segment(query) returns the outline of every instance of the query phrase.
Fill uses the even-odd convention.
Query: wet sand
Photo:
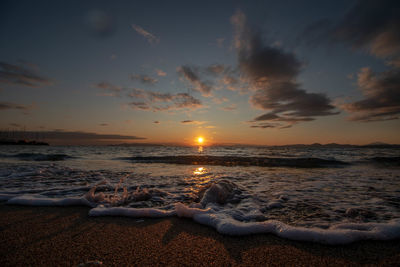
[[[124,266],[128,265],[141,266],[188,266],[261,266],[276,265],[307,266],[378,265],[396,266],[400,261],[400,240],[386,241],[365,241],[343,246],[329,246],[312,243],[289,241],[270,235],[254,235],[242,237],[233,237],[220,235],[214,229],[195,223],[188,219],[175,218],[157,219],[138,219],[118,217],[88,217],[89,209],[84,207],[29,207],[6,205],[2,203],[0,207],[0,266],[75,266],[86,263],[88,267],[102,261],[103,266]]]

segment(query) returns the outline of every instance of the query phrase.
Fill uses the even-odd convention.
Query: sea
[[[400,147],[372,147],[285,146],[279,147],[257,146],[219,146],[197,147],[148,145],[144,146],[24,146],[2,145],[0,149],[0,200],[8,205],[53,206],[89,206],[88,216],[123,216],[146,219],[174,216],[189,218],[198,223],[210,226],[220,233],[228,235],[273,234],[287,239],[330,244],[346,244],[361,240],[390,240],[400,238]]]

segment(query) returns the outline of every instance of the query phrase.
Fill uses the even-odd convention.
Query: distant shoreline
[[[0,140],[0,145],[17,145],[40,146],[49,146],[49,143],[37,141],[31,140],[33,141],[21,140],[16,141],[12,140]]]

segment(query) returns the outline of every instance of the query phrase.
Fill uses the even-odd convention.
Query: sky
[[[53,144],[167,143],[193,144],[198,136],[203,136],[206,144],[248,144],[271,145],[322,143],[365,144],[376,142],[400,144],[400,1],[86,1],[16,1],[0,1],[0,130],[40,131]]]

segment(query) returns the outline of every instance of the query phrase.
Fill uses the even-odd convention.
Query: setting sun
[[[198,137],[197,140],[198,144],[201,145],[204,143],[204,138],[202,137]]]

